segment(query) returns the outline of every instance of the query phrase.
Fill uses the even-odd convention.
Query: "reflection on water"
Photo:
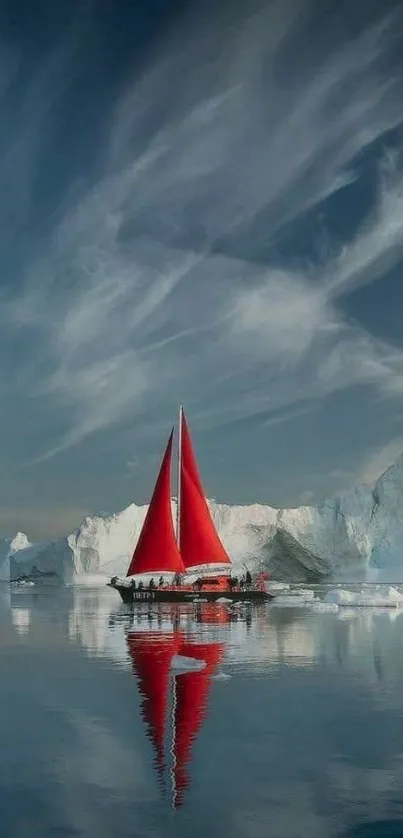
[[[157,769],[160,780],[164,781],[166,723],[168,712],[168,703],[171,698],[172,708],[170,715],[170,739],[172,802],[175,809],[182,805],[185,791],[189,784],[188,766],[193,742],[204,720],[212,678],[223,655],[224,643],[210,642],[199,643],[181,629],[176,609],[172,617],[172,631],[161,629],[142,631],[131,631],[128,635],[128,646],[142,699],[141,708],[147,731],[155,747]],[[177,656],[205,663],[204,669],[176,674],[172,671],[172,661]]]
[[[114,591],[69,588],[61,591],[4,588],[0,590],[1,652],[3,656],[0,725],[0,802],[4,835],[136,836],[203,836],[207,830],[223,836],[289,838],[300,836],[399,836],[403,813],[403,614],[396,610],[342,609],[337,613],[315,613],[303,608],[239,607],[205,603],[179,605],[139,606],[133,611],[117,603]],[[192,659],[205,662],[202,669],[191,668]]]

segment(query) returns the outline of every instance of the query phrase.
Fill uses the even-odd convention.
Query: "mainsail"
[[[135,550],[127,572],[127,576],[147,573],[184,572],[184,566],[176,539],[171,510],[171,479],[170,474],[171,466],[173,431],[172,429],[164,455],[153,494]]]
[[[185,416],[181,409],[180,422],[180,475],[178,497],[179,510],[178,519],[178,538],[182,560],[186,569],[199,567],[203,565],[229,565],[231,560],[220,540],[209,511],[199,473]]]

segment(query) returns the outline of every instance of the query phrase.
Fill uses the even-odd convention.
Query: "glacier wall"
[[[403,579],[402,545],[403,541],[403,456],[379,478],[374,487],[361,486],[315,507],[306,506],[290,509],[276,509],[266,505],[233,506],[211,502],[210,507],[222,540],[232,558],[236,571],[242,571],[245,562],[251,570],[268,569],[278,580],[318,582],[323,579],[364,579],[373,574],[396,581]],[[141,529],[147,507],[132,504],[121,512],[110,516],[102,515],[87,517],[74,533],[55,541],[30,545],[25,535],[19,532],[14,539],[0,540],[0,579],[14,579],[24,573],[31,573],[34,568],[43,572],[53,571],[67,584],[87,574],[124,575]],[[174,516],[176,505],[173,500],[172,509]]]

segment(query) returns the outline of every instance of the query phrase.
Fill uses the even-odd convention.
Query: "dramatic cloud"
[[[33,457],[43,460],[137,413],[146,430],[151,411],[170,410],[174,401],[184,400],[201,421],[215,426],[264,411],[305,410],[327,395],[354,385],[370,385],[375,395],[403,401],[403,351],[348,320],[340,304],[354,288],[379,279],[400,259],[403,242],[403,175],[398,154],[384,153],[374,196],[363,222],[343,238],[330,235],[324,253],[319,229],[303,261],[279,245],[282,235],[292,235],[298,221],[352,184],[358,176],[357,161],[400,124],[403,74],[387,61],[392,36],[402,24],[401,12],[369,24],[349,40],[332,36],[332,24],[323,20],[324,36],[308,48],[314,3],[273,0],[243,9],[239,2],[228,12],[190,17],[155,51],[140,78],[129,84],[99,137],[92,172],[84,179],[78,175],[53,215],[52,228],[23,263],[22,282],[3,292],[1,314],[3,336],[10,346],[30,344],[29,351],[16,353],[14,376],[34,404],[40,399],[60,429]],[[20,140],[10,134],[8,152],[19,151],[12,166],[17,169],[23,148],[30,177],[39,161],[41,121],[69,75],[68,51],[63,47],[54,84],[49,70],[33,83],[20,114]],[[32,110],[39,114],[28,137]],[[7,57],[10,75],[14,62]]]

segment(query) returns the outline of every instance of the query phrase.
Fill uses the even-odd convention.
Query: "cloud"
[[[311,19],[311,3],[255,2],[251,10],[237,3],[230,13],[188,21],[152,57],[141,78],[128,88],[107,122],[111,127],[96,151],[92,180],[78,181],[55,212],[53,229],[35,258],[25,264],[22,286],[2,301],[3,334],[12,342],[31,338],[33,349],[17,362],[16,378],[32,399],[45,401],[49,415],[62,417],[63,430],[36,457],[47,458],[132,416],[143,422],[148,411],[162,411],[183,399],[202,420],[216,425],[266,409],[275,410],[315,400],[352,385],[369,384],[376,394],[401,400],[403,393],[403,353],[344,319],[339,298],[360,284],[379,278],[398,258],[403,238],[400,219],[403,190],[399,162],[390,159],[364,226],[331,253],[302,267],[276,254],[274,244],[280,232],[356,178],[355,159],[401,121],[402,76],[384,71],[390,35],[400,25],[401,13],[367,27],[348,43],[332,41],[328,29],[326,51],[315,43],[312,56],[301,48]],[[39,95],[51,102],[54,90]]]
[[[378,189],[375,203],[362,228],[349,244],[342,248],[341,252],[334,265],[334,270],[328,275],[332,294],[336,297],[352,291],[364,284],[375,281],[384,275],[401,259],[403,251],[403,233],[402,229],[403,205],[403,175],[401,150],[394,149],[385,153],[380,167]]]

